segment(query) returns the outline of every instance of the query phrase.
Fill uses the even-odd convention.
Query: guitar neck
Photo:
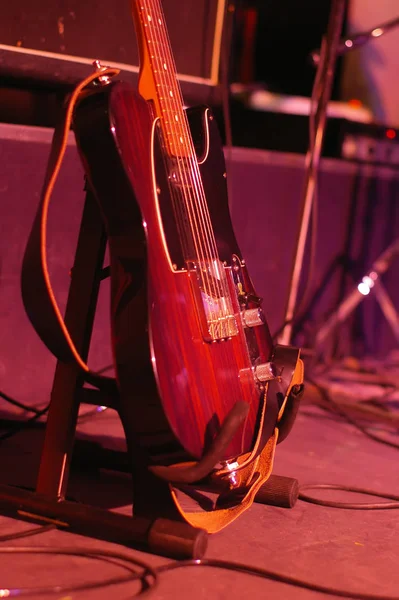
[[[160,119],[166,149],[171,156],[180,157],[191,157],[194,152],[189,128],[183,105],[183,101],[169,38],[162,6],[160,0],[132,0],[133,18],[138,40],[140,59],[139,90],[140,95],[147,100],[152,102],[155,117]]]

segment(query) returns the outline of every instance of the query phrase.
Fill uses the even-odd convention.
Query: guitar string
[[[231,367],[231,359],[235,357],[231,355],[231,348],[224,345],[220,354],[222,362],[223,362],[226,369]],[[223,277],[224,273],[224,269],[222,266],[222,271],[223,296],[230,299],[230,291],[227,285],[227,278]],[[198,167],[196,156],[193,150],[190,155],[194,158],[195,163],[194,168],[198,178],[200,177]],[[165,40],[164,38],[164,46],[170,49],[170,42],[168,38]],[[224,315],[219,309],[219,314],[218,316],[216,310],[214,314],[216,318]],[[163,32],[167,37],[167,30],[165,27]],[[172,59],[173,65],[176,70],[172,54]],[[231,309],[233,306],[226,306],[226,308]],[[179,88],[178,90],[181,98],[181,92]],[[226,323],[227,327],[229,326],[229,323]],[[209,220],[209,213],[207,213],[208,217]],[[206,202],[204,195],[203,196]],[[222,401],[222,398],[219,399]]]
[[[213,238],[215,257],[217,261],[217,269],[220,270],[220,263],[212,226],[201,179],[200,173],[194,148],[188,126],[187,119],[184,111],[183,116],[186,122],[186,129],[188,133],[185,137],[189,140],[191,152],[190,155],[192,164],[190,172],[194,174],[196,178],[197,195],[202,205],[201,210],[202,210],[201,217],[206,219],[206,226]],[[220,278],[216,280],[218,284],[220,293],[226,298],[230,296],[225,275],[224,268],[220,272]],[[170,55],[170,61],[176,73],[176,70],[173,55],[170,51],[170,42],[166,27],[162,32],[166,37],[165,44],[169,50]],[[219,316],[223,314],[219,309]],[[181,99],[181,93],[179,88],[180,97]]]
[[[178,99],[182,100],[179,88],[178,98],[174,93],[172,102],[167,95],[165,102],[167,116],[180,115],[180,132],[176,132],[176,125],[169,128],[173,138],[172,146],[178,149],[180,138],[184,141],[183,147],[189,158],[185,157],[177,162],[180,180],[184,182],[183,200],[192,208],[196,220],[197,232],[202,229],[202,237],[208,246],[209,258],[218,261],[218,255],[216,244],[210,224],[210,220],[201,181],[195,152],[191,137],[188,133],[188,126],[186,114],[177,103]],[[152,26],[153,20],[149,11],[150,19],[147,24],[153,33],[153,37],[160,43],[166,53],[165,64],[175,67],[165,27]],[[226,294],[223,278],[211,278],[211,286],[209,282],[208,270],[205,270],[209,291],[213,288],[216,298]],[[178,82],[173,85],[167,80],[171,78],[171,72],[164,68],[157,56],[157,64],[159,77],[163,84],[164,88],[178,88]],[[192,194],[188,172],[194,177],[193,181],[199,203],[196,210],[195,198]],[[159,17],[156,17],[156,8],[152,4],[153,13],[156,19],[161,18],[161,24],[165,23],[162,9],[158,10]],[[191,163],[189,171],[185,168],[187,162]],[[160,30],[163,39],[157,34]],[[201,220],[198,225],[198,215]],[[201,249],[204,246],[200,241]],[[218,304],[220,318],[220,305]],[[172,118],[168,121],[173,123]],[[217,291],[216,283],[219,289]]]
[[[186,156],[190,151],[187,141],[187,134],[181,129],[184,122],[184,112],[171,107],[169,101],[167,108],[168,112],[164,113],[169,116],[169,121],[174,123],[174,115],[180,116],[180,132],[177,125],[169,127],[169,133],[174,134],[170,139],[173,147],[172,151],[176,156],[178,176],[184,187],[179,189],[173,189],[175,200],[191,208],[193,219],[197,226],[193,233],[196,238],[200,235],[199,245],[203,252],[205,260],[197,265],[198,277],[201,281],[201,287],[209,296],[214,298],[213,303],[208,305],[208,316],[211,334],[214,338],[216,332],[211,329],[220,324],[220,303],[218,299],[221,295],[220,282],[213,277],[211,261],[217,259],[217,255],[212,247],[211,241],[203,211],[198,203],[199,194],[192,171],[192,161],[189,169],[189,161]],[[174,99],[179,98],[175,90]],[[179,141],[184,142],[179,148]],[[167,77],[162,77],[165,82]],[[165,87],[170,89],[170,85]]]
[[[180,132],[185,114],[182,107],[182,99],[177,88],[178,82],[169,80],[173,77],[170,58],[166,53],[168,47],[166,39],[160,35],[165,19],[164,15],[151,6],[152,10],[150,14],[156,20],[154,26],[148,25],[149,32],[155,42],[159,43],[159,52],[154,53],[158,56],[160,52],[164,53],[163,60],[158,59],[155,63],[158,73],[158,81],[162,84],[161,93],[168,101],[160,105],[169,111],[162,114],[173,123],[166,129],[172,134],[169,138],[170,144],[168,150],[178,157],[189,154],[191,149],[187,143],[187,135],[184,131]],[[185,212],[189,212],[190,220],[196,228],[191,227],[193,233],[197,234],[194,238],[194,243],[200,247],[201,251],[200,261],[197,267],[200,271],[197,275],[202,278],[205,291],[217,299],[220,295],[220,290],[216,289],[215,280],[211,279],[207,269],[203,272],[203,268],[213,257],[212,250],[206,230],[204,221],[199,221],[201,214],[196,209],[195,198],[195,189],[190,187],[189,170],[187,165],[188,161],[180,157],[177,166],[179,179],[185,186],[182,191],[171,186],[171,194],[179,205],[183,203],[188,206]],[[218,318],[217,310],[220,306],[216,305],[216,310],[212,306],[209,317],[214,321]],[[173,127],[175,114],[181,117],[179,126]],[[165,71],[162,67],[164,60],[169,67],[169,71]],[[186,143],[182,145],[178,144],[180,135]],[[200,233],[207,244],[200,243]],[[171,98],[169,95],[169,89],[173,94]],[[212,327],[208,327],[213,334]],[[158,18],[162,21],[159,25]],[[180,99],[181,105],[177,105]]]
[[[206,415],[210,407],[213,413],[216,408],[214,394],[205,394],[199,405],[203,409],[195,411],[195,415],[194,419],[196,423],[195,429],[200,435],[200,443],[203,444],[202,435],[199,433],[204,429],[200,422],[206,419]],[[166,81],[168,78],[161,70],[161,66],[158,60],[156,64],[160,74],[165,76],[159,79],[163,87],[161,89],[161,94],[169,98],[169,90],[172,90],[174,103],[177,106],[173,106],[173,114],[179,114],[183,113],[182,108],[178,111],[177,103],[180,98],[176,93],[181,90],[176,90],[177,85]],[[155,32],[153,27],[149,28],[149,32],[153,39],[163,45],[158,49],[165,52],[166,44],[165,39],[162,39],[158,32]],[[187,184],[188,180],[186,165],[186,161],[182,161],[184,170],[183,174],[179,164],[178,167],[180,180]],[[176,134],[172,138],[171,143],[169,148],[176,148],[176,155],[179,156],[181,154]],[[163,14],[157,13],[156,12],[152,5],[153,10],[150,14],[156,19],[161,18],[161,29],[164,22],[165,24],[165,18]],[[208,271],[206,270],[204,279],[206,278],[205,284],[209,294],[209,289],[213,282],[209,280]],[[190,204],[194,204],[194,198],[189,197],[185,199],[183,195],[183,201],[187,202],[191,201]],[[208,243],[208,248],[204,248],[205,252],[207,249],[211,259],[211,249]],[[190,196],[194,194],[192,188],[183,188],[190,192]],[[211,314],[212,319],[218,316],[214,310]],[[221,406],[217,406],[217,411],[220,415],[221,410]],[[215,297],[218,298],[216,287],[214,286]],[[183,153],[187,151],[187,143],[183,149]],[[208,406],[209,402],[213,404],[213,408]],[[169,110],[169,114],[171,114],[171,106],[168,106]],[[155,23],[158,30],[159,23]],[[195,215],[193,215],[195,219],[199,218]],[[204,229],[204,223],[202,223],[202,229]],[[172,76],[168,73],[169,79]],[[204,261],[203,265],[206,266],[206,262]],[[165,56],[165,60],[170,57]],[[182,138],[186,140],[186,135]],[[211,370],[214,365],[210,365]],[[170,100],[168,104],[172,104]],[[192,151],[190,147],[189,152]],[[201,269],[201,262],[199,266]],[[157,52],[153,54],[159,54]],[[176,133],[173,130],[172,133]],[[193,211],[195,210],[193,205]]]
[[[147,7],[142,7],[145,2],[141,2],[140,11],[141,24],[143,25],[144,33],[145,36],[145,27],[146,23],[148,32],[154,41],[159,44],[159,52],[162,48],[165,52],[165,41],[162,41],[158,33],[154,31],[154,27],[151,26],[151,21],[148,21],[148,14],[156,19],[160,18],[161,22],[161,26],[165,22],[164,15],[158,11],[158,16],[154,6],[149,7],[153,9],[147,11],[147,14],[143,14],[143,10]],[[158,69],[159,73],[158,81],[162,84],[161,93],[167,94],[168,90],[172,90],[176,93],[181,90],[175,90],[176,86],[166,82],[166,77],[161,77],[161,73],[163,76],[163,70],[160,69],[161,65],[159,60],[155,61],[154,60],[151,55],[159,56],[158,47],[156,52],[149,52],[151,61],[154,61],[154,67]],[[198,423],[196,429],[199,433],[202,429],[199,422],[200,414],[195,413],[195,419]],[[176,146],[176,134],[172,140],[171,147]],[[179,173],[179,177],[181,177],[181,180],[187,182],[187,177]],[[173,96],[175,104],[179,100],[179,96]],[[187,210],[190,210],[189,214],[190,220],[192,219],[191,215],[190,206],[187,206]],[[207,272],[205,275],[208,280],[207,283],[209,289],[210,285]],[[205,407],[202,402],[200,406],[203,406],[203,411],[205,414]],[[194,244],[198,243],[194,237]],[[158,28],[159,23],[157,23],[157,30]],[[206,264],[203,256],[204,263],[202,264]],[[203,247],[201,244],[201,251]],[[147,40],[149,39],[147,36]],[[184,199],[186,202],[188,201]],[[171,191],[172,194],[172,188]]]
[[[189,135],[185,134],[186,145],[187,147],[187,136],[189,140],[189,155],[191,159],[191,168],[190,172],[196,174],[196,185],[198,197],[206,208],[206,210],[202,209],[202,213],[205,213],[208,222],[207,226],[211,234],[213,234],[213,230],[211,226],[210,217],[207,207],[206,200],[199,171],[196,155],[190,133],[188,128],[188,124],[186,121],[186,129]],[[230,298],[230,292],[227,283],[227,279],[225,275],[224,269],[222,266],[221,278],[221,282],[218,281],[219,289],[227,300]],[[221,358],[225,368],[231,367],[231,349],[224,345],[221,354]],[[170,49],[170,42],[165,25],[161,30],[161,34],[163,34],[163,49]],[[182,102],[181,93],[177,79],[177,73],[176,75],[176,84],[169,89],[179,88],[178,89],[179,94],[177,98],[174,95],[173,109],[177,111],[176,103],[179,98]],[[169,63],[171,63],[176,74],[176,69],[172,53],[169,51]],[[213,241],[215,249],[215,257],[217,261],[219,259],[217,250],[216,249],[216,241],[213,236]],[[164,86],[167,78],[163,69],[159,69],[164,77],[162,79]],[[159,11],[162,23],[165,23],[165,18],[161,8]],[[223,317],[226,315],[219,309],[219,315],[214,313],[213,316],[217,318],[221,316]],[[232,306],[226,306],[229,314]],[[159,42],[160,40],[159,35],[154,36]],[[220,263],[218,263],[216,267],[220,268]],[[185,110],[183,114],[186,120]],[[224,404],[221,396],[220,401]],[[158,69],[159,67],[159,60],[158,62]],[[227,327],[230,325],[226,323]],[[151,3],[153,8],[154,5]],[[169,77],[171,76],[169,72]]]
[[[154,77],[157,89],[158,90],[160,85],[162,90],[170,87],[163,83],[159,83],[159,77],[155,77],[156,73],[161,73],[160,65],[155,48],[156,45],[161,45],[159,41],[155,39],[156,36],[152,33],[147,36],[145,32],[148,29],[152,30],[151,22],[148,18],[150,10],[144,6],[139,6],[139,16],[143,29],[143,34],[147,41],[148,51],[152,67],[154,71]],[[185,234],[183,239],[181,239],[183,250],[188,254],[189,246],[186,240],[187,233],[184,226],[184,213],[189,220],[191,230],[193,230],[193,219],[189,210],[187,210],[185,214],[181,205],[181,204],[175,201],[176,199],[173,195],[174,187],[170,186],[171,195],[176,218],[181,224],[179,235]],[[191,240],[194,243],[197,259],[200,260],[200,255],[198,249],[197,239],[195,238]],[[164,145],[169,141],[164,135],[163,137],[166,138],[162,140]],[[168,156],[166,152],[164,152],[164,157],[165,163]],[[165,120],[164,115],[160,115],[161,121]],[[150,43],[154,48],[154,52],[151,50]],[[169,167],[169,162],[167,166]]]
[[[191,134],[188,137],[190,143],[189,146],[190,150],[189,155],[191,162],[191,167],[190,172],[193,177],[194,174],[198,198],[206,208],[205,212],[200,205],[202,212],[199,213],[203,220],[205,215],[206,226],[213,238],[214,247],[216,250],[216,241],[213,235],[213,229],[209,226],[210,222],[210,215],[207,209],[206,198],[203,189],[195,151],[191,138]],[[181,99],[181,94],[178,81],[172,85],[169,82],[166,86],[167,78],[165,74],[165,71],[160,67],[158,59],[157,63],[159,74],[164,76],[160,78],[163,85],[162,90],[170,89],[174,91],[176,86],[178,93],[174,98],[174,105],[178,99]],[[227,301],[230,297],[230,291],[227,280],[226,273],[222,266],[221,277],[221,281],[217,281],[220,290],[222,290],[222,294],[215,294],[215,298],[225,297]],[[223,344],[220,354],[220,358],[222,359],[222,363],[226,363],[221,368],[231,368],[231,358],[236,361],[233,353],[232,357],[231,354],[232,348],[228,345]],[[163,50],[170,48],[170,44],[168,38],[162,45],[161,39],[158,35],[154,35],[154,40],[158,42],[165,49]],[[181,180],[187,182],[187,171],[181,172],[180,164],[178,164]],[[186,205],[189,201],[192,206],[193,204],[193,198],[186,193],[184,198]],[[219,400],[219,412],[223,405],[223,410],[225,410],[225,402],[223,402],[223,395],[220,395]],[[141,10],[139,15],[143,24],[143,11],[145,7],[140,6]],[[218,303],[217,308],[219,308],[219,324],[222,326],[220,322],[220,316],[224,317],[220,310],[220,306]],[[165,23],[165,19],[161,11],[161,23],[159,24]],[[217,250],[214,254],[215,259],[218,260],[219,258]],[[175,132],[174,146],[179,147],[176,143],[176,134]],[[171,103],[169,99],[169,115],[171,111]],[[182,138],[186,140],[186,149],[187,147],[187,134]],[[231,305],[225,305],[226,309],[232,309]],[[196,220],[198,217],[198,213],[193,213]],[[225,397],[229,397],[229,392],[227,389]],[[220,260],[216,265],[220,270]],[[171,65],[174,62],[172,56],[172,61],[168,60]],[[174,113],[178,114],[181,107]],[[190,161],[180,161],[184,164]],[[190,194],[192,194],[192,188],[187,188],[190,190]],[[186,128],[189,132],[187,121]],[[156,15],[156,10],[152,14]],[[186,118],[185,110],[183,113]],[[173,127],[171,133],[174,133]],[[170,73],[166,74],[170,77]],[[230,326],[228,322],[226,326]],[[189,203],[187,208],[190,208]],[[193,156],[194,158],[194,165],[193,162]],[[160,33],[163,33],[162,29]],[[202,221],[202,227],[204,222]],[[203,246],[201,243],[201,249]],[[217,316],[217,314],[213,316]],[[209,290],[209,283],[208,288]]]
[[[180,133],[184,142],[186,151],[188,158],[197,162],[193,146],[189,143],[191,139],[189,132],[188,124],[185,117],[185,112],[183,108],[183,101],[177,79],[177,75],[167,31],[165,26],[155,29],[160,31],[161,37],[157,36],[167,55],[167,59],[171,68],[167,70],[160,69],[165,82],[168,77],[171,81],[166,85],[169,89],[175,86],[177,93],[172,96],[172,101],[168,95],[165,105],[168,105],[168,112],[174,115],[180,114]],[[213,239],[213,246],[212,251],[215,255],[214,258],[218,257],[216,244]],[[159,6],[160,17],[162,17],[161,22],[166,22],[162,19],[165,19],[161,6]],[[207,223],[208,233],[210,234],[213,232]],[[180,147],[175,138],[174,143],[176,148]],[[178,136],[180,135],[172,128],[171,132]],[[190,174],[196,174],[194,169],[190,169]],[[183,171],[183,175],[187,175],[187,171]],[[198,197],[200,195],[197,190]],[[211,259],[212,253],[209,257]]]
[[[206,253],[208,253],[208,260],[212,259],[212,253],[216,250],[211,247],[203,221],[198,222],[198,214],[196,210],[195,197],[192,193],[191,183],[188,175],[187,162],[184,157],[179,157],[182,153],[180,149],[182,147],[179,143],[180,135],[185,143],[182,151],[190,154],[190,149],[187,143],[187,133],[181,128],[184,123],[184,113],[178,103],[179,97],[172,93],[173,101],[169,100],[170,96],[165,95],[163,103],[166,109],[166,114],[162,114],[165,127],[171,135],[172,139],[167,140],[177,156],[177,168],[180,180],[183,184],[183,189],[181,193],[182,198],[187,207],[187,211],[190,217],[190,223],[192,230],[194,241],[202,249],[202,256],[200,257],[198,252],[198,259],[206,263]],[[171,78],[171,73],[163,68],[163,64],[171,63],[170,56],[166,56],[162,62],[155,52],[155,60],[157,67],[158,77],[164,90],[173,90],[178,92],[176,82],[166,81]],[[148,22],[148,26],[152,33],[152,37],[162,48],[165,54],[168,48],[166,39],[162,40],[158,33],[159,31],[163,34],[163,27],[155,27],[151,24],[159,19],[164,23],[164,16],[160,9],[157,16],[156,6],[152,6],[152,11],[148,9],[148,14],[153,14],[154,18]],[[176,132],[176,126],[167,126],[166,120],[172,121],[171,117],[180,114],[180,132]],[[176,189],[172,188],[176,196],[179,196]],[[200,241],[205,240],[207,248]],[[200,229],[202,235],[199,237]],[[195,222],[195,227],[191,226]],[[189,189],[190,195],[187,192]]]
[[[161,105],[161,109],[167,114],[162,115],[164,128],[169,129],[168,134],[172,135],[172,139],[166,138],[166,142],[171,145],[170,153],[173,154],[173,149],[178,149],[177,154],[181,153],[181,147],[178,141],[182,132],[176,132],[177,125],[168,127],[171,117],[182,112],[180,107],[177,104],[176,97],[174,94],[175,105],[172,109],[170,106],[170,101],[167,96],[158,100]],[[146,11],[147,15],[142,15],[142,21],[144,25],[152,34],[146,39],[152,38],[150,43],[160,46],[166,55],[167,47],[158,34],[159,27],[152,24],[163,15],[156,15],[156,7],[148,7]],[[156,84],[162,88],[160,89],[169,90],[177,85],[167,81],[167,78],[170,77],[170,70],[168,71],[163,68],[163,64],[170,62],[170,56],[165,56],[162,60],[157,53],[153,56],[150,54],[153,64],[155,62],[157,79],[163,83]],[[184,182],[186,186],[189,182],[186,176]],[[180,160],[177,164],[177,168],[182,162]],[[185,170],[180,173],[186,175]],[[186,146],[183,150],[189,151]],[[183,181],[183,176],[179,179]],[[141,8],[145,10],[146,6]],[[180,114],[181,118],[184,115]]]

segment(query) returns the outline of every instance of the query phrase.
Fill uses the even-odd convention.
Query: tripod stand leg
[[[87,357],[93,325],[106,244],[106,238],[99,210],[91,191],[87,191],[73,268],[65,316],[65,322],[77,348],[83,357]],[[75,363],[68,364],[58,361],[55,372],[45,436],[37,483],[37,492],[53,499],[65,497],[79,405],[77,398],[77,390],[84,384],[81,372]]]
[[[378,302],[383,313],[393,332],[398,343],[399,343],[399,317],[398,313],[395,308],[392,301],[387,292],[385,288],[380,281],[376,281],[375,286],[375,295]]]
[[[143,516],[130,516],[107,510],[74,502],[52,500],[29,491],[10,486],[0,484],[0,507],[6,511],[11,516],[40,522],[44,519],[48,523],[53,523],[60,529],[64,529],[99,539],[136,547],[158,554],[174,558],[202,558],[206,550],[208,536],[204,530],[190,526],[186,523],[172,521],[165,518],[151,518]]]
[[[207,532],[183,522],[173,505],[169,486],[163,482],[151,480],[145,461],[139,463],[139,468],[132,471],[134,491],[137,502],[133,515],[126,515],[76,502],[65,501],[80,400],[83,396],[84,374],[75,362],[66,363],[59,360],[56,367],[37,483],[35,493],[0,485],[0,506],[5,508],[10,514],[30,520],[45,520],[59,527],[101,539],[137,547],[174,558],[201,558],[205,552],[207,543]],[[72,273],[65,316],[65,323],[80,355],[86,360],[88,354],[100,283],[102,278],[106,239],[100,212],[92,194],[88,191],[86,197]],[[118,398],[112,398],[112,407],[118,409]],[[139,461],[139,454],[134,460]]]
[[[327,320],[318,332],[315,341],[315,347],[317,352],[320,357],[324,355],[324,349],[323,345],[327,339],[337,326],[345,321],[361,301],[374,289],[379,295],[379,302],[385,316],[392,327],[396,337],[398,340],[398,316],[396,311],[385,290],[381,285],[380,278],[389,268],[393,259],[399,252],[399,237],[375,260],[367,274],[362,279],[359,283],[347,296]]]

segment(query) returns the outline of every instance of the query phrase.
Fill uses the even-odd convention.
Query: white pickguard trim
[[[180,272],[186,272],[186,269],[177,270],[173,268],[173,263],[172,263],[167,244],[162,219],[157,188],[158,188],[156,178],[155,164],[154,153],[154,148],[156,131],[157,123],[161,120],[158,118],[156,118],[153,123],[152,127],[151,136],[151,164],[152,182],[154,202],[157,216],[158,224],[159,229],[165,254],[170,270],[175,273]]]
[[[210,111],[209,109],[206,109],[205,116],[205,135],[206,139],[205,144],[205,153],[204,157],[201,161],[197,161],[199,165],[204,164],[207,159],[209,154],[210,142],[209,124],[208,119],[208,115]]]

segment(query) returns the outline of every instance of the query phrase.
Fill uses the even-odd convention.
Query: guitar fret
[[[163,135],[169,152],[171,156],[190,156],[195,153],[192,145],[187,122],[183,109],[183,103],[174,62],[162,16],[162,8],[158,3],[147,0],[141,0],[139,7],[143,27],[142,29],[147,46],[151,63],[153,79],[156,91],[155,103],[157,116],[159,117]]]

